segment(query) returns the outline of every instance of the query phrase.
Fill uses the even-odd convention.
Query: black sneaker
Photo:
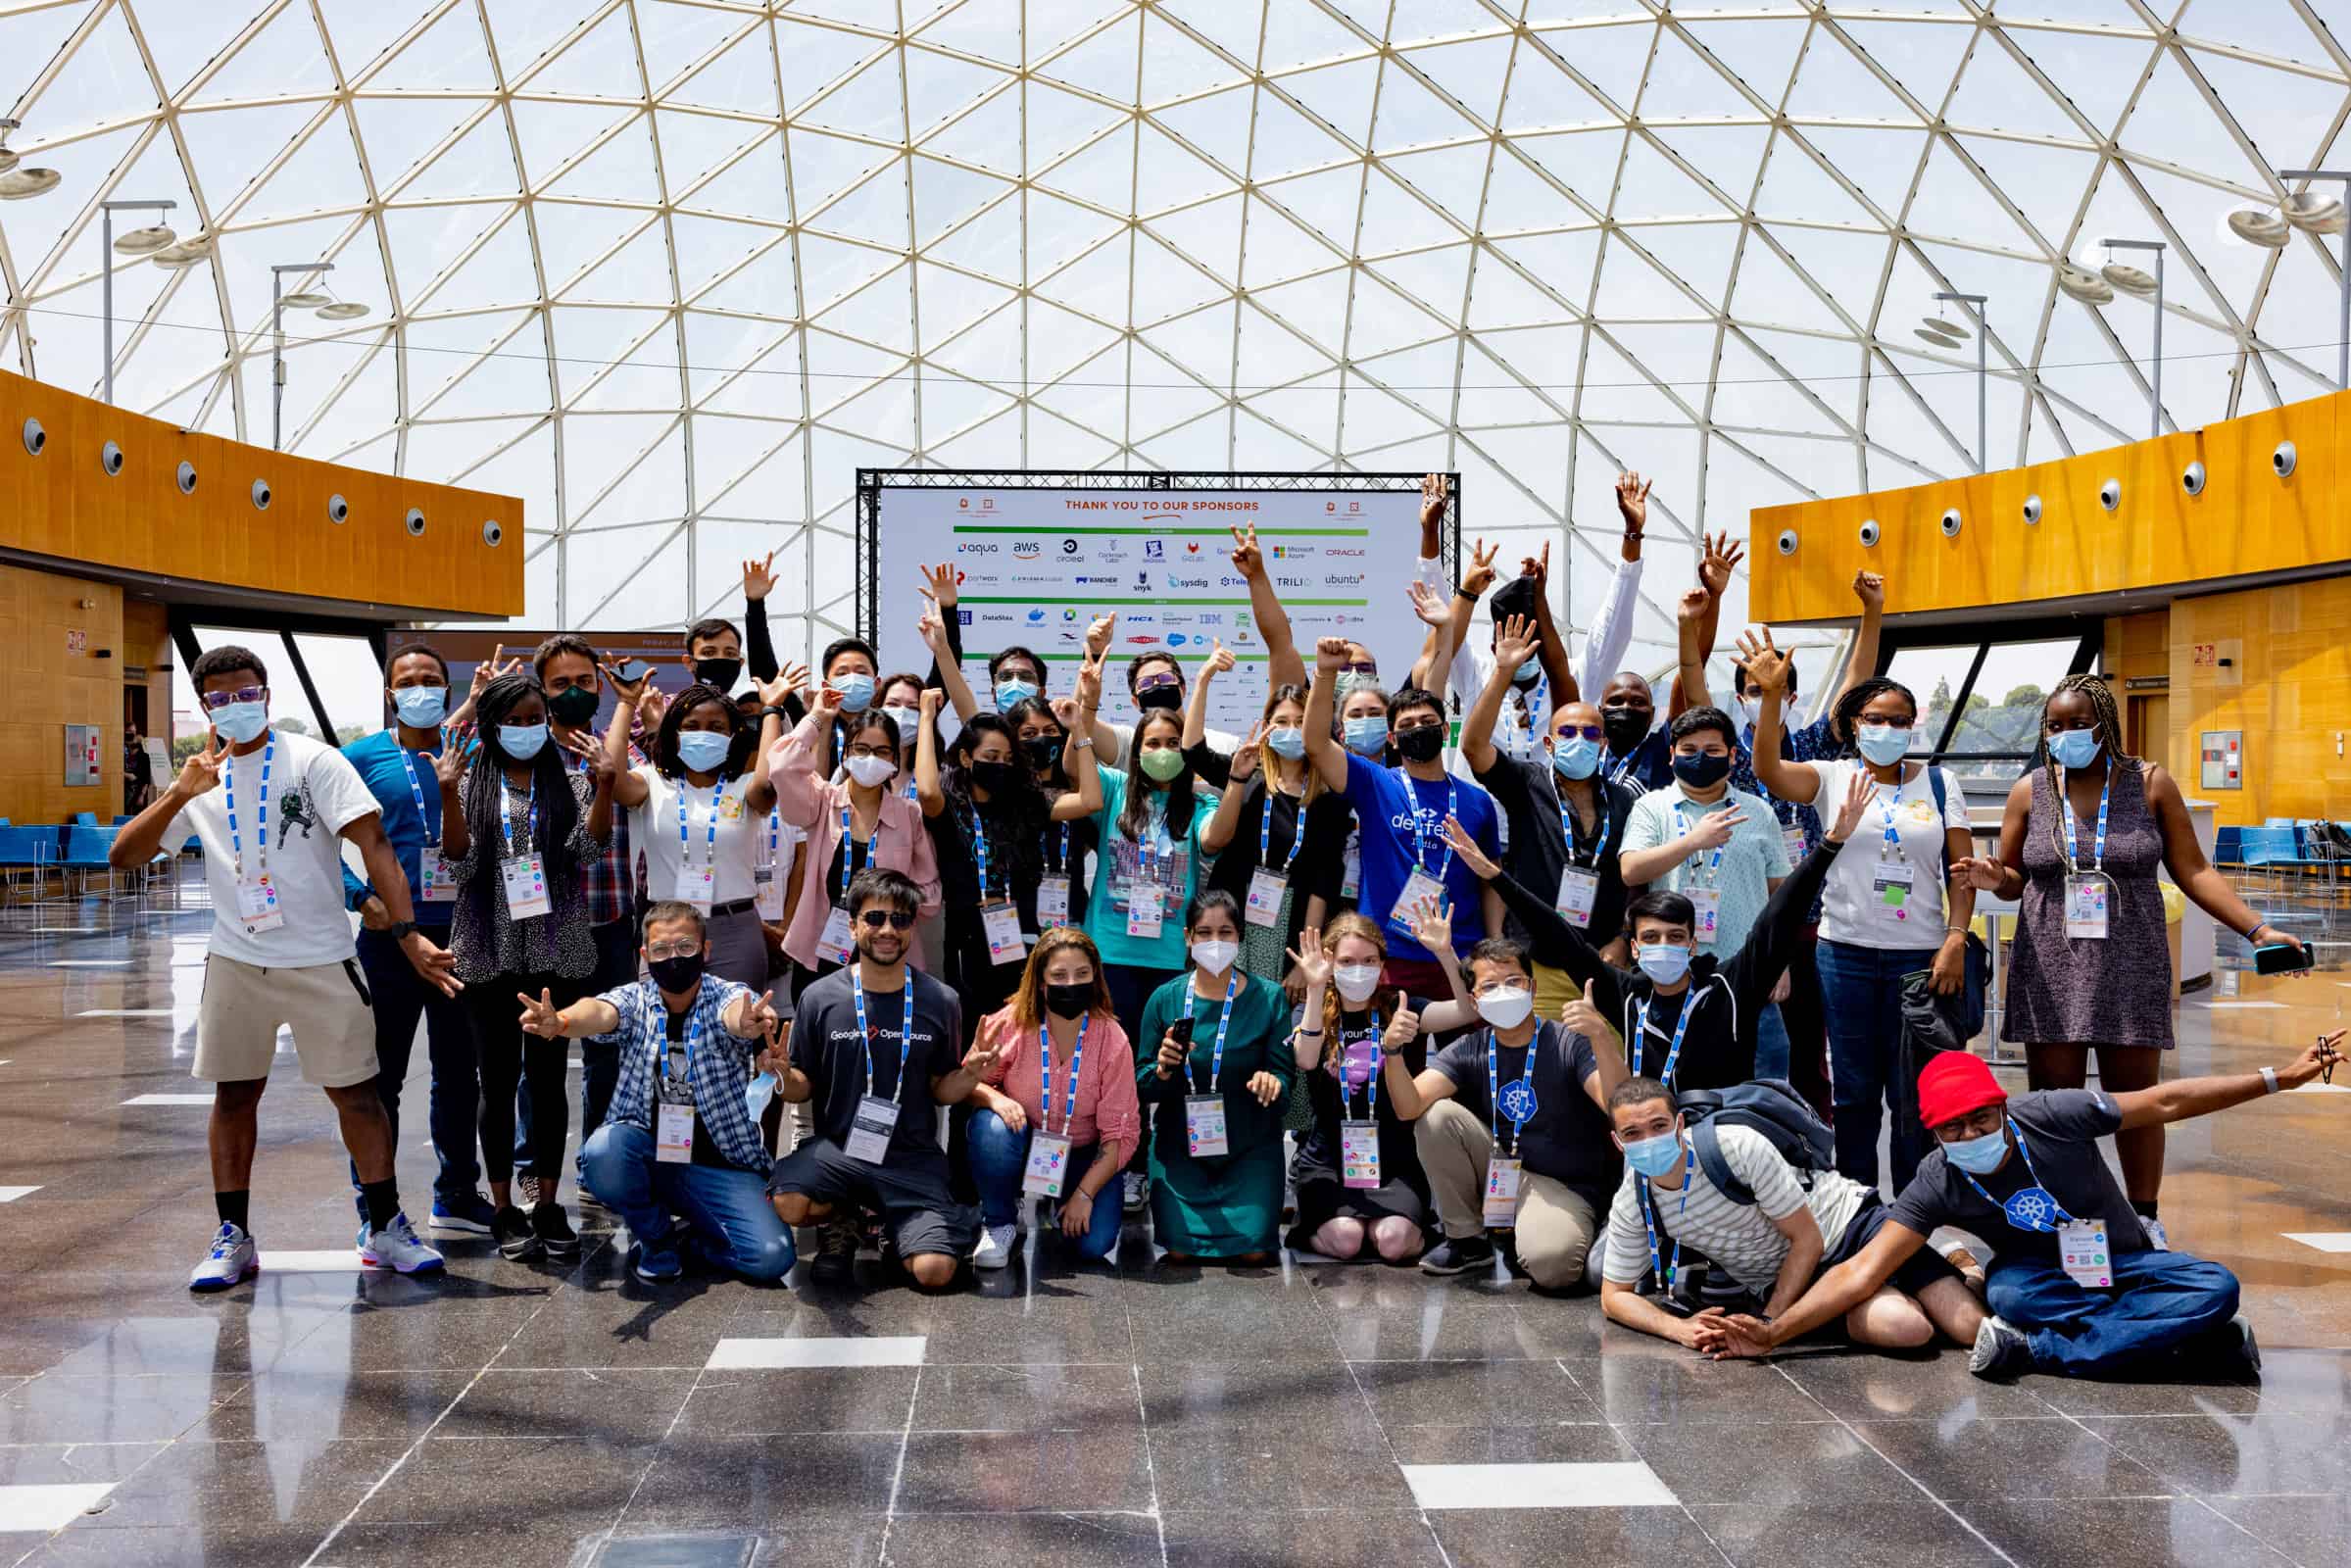
[[[819,1283],[838,1286],[852,1283],[858,1243],[857,1228],[853,1221],[836,1218],[819,1223],[817,1254],[810,1267],[810,1278]]]
[[[1992,1382],[2010,1380],[2033,1369],[2033,1359],[2027,1338],[2023,1333],[1997,1316],[1987,1315],[1982,1320],[1969,1361],[1969,1372]]]
[[[501,1253],[509,1260],[520,1261],[539,1253],[543,1244],[533,1227],[530,1217],[519,1207],[510,1203],[497,1211],[492,1223],[492,1236]]]
[[[1446,1276],[1491,1269],[1495,1253],[1492,1241],[1482,1236],[1446,1239],[1421,1258],[1418,1265],[1421,1271],[1434,1275]]]
[[[580,1242],[560,1202],[542,1201],[530,1211],[529,1222],[532,1230],[552,1257],[576,1257],[580,1250]]]

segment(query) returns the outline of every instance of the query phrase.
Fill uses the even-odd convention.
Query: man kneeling
[[[1677,1317],[1638,1292],[1644,1269],[1653,1269],[1669,1289],[1686,1243],[1765,1301],[1765,1320],[1776,1322],[1819,1275],[1861,1251],[1887,1222],[1879,1194],[1830,1169],[1814,1174],[1809,1193],[1771,1140],[1749,1126],[1717,1125],[1712,1132],[1728,1173],[1751,1195],[1743,1200],[1712,1181],[1670,1090],[1653,1077],[1632,1077],[1612,1091],[1608,1109],[1628,1169],[1612,1202],[1602,1260],[1601,1308],[1615,1322],[1695,1348],[1721,1312],[1712,1309],[1693,1318]],[[1910,1257],[1883,1286],[1844,1312],[1844,1325],[1853,1342],[1874,1347],[1911,1348],[1930,1344],[1938,1328],[1958,1344],[1972,1345],[1984,1312],[1960,1276],[1931,1250]]]
[[[2197,1369],[2255,1375],[2261,1363],[2251,1325],[2237,1313],[2239,1283],[2224,1266],[2151,1246],[2095,1142],[2119,1130],[2186,1120],[2313,1080],[2340,1058],[2341,1031],[2321,1038],[2289,1066],[2248,1074],[2196,1078],[2110,1096],[2100,1091],[2061,1090],[2028,1093],[2011,1102],[1982,1059],[1961,1051],[1937,1054],[1920,1074],[1920,1114],[1938,1143],[1892,1206],[1888,1221],[1861,1253],[1826,1273],[1792,1307],[1768,1325],[1748,1316],[1717,1320],[1702,1331],[1701,1348],[1720,1355],[1759,1355],[1869,1298],[1944,1224],[2000,1239],[1985,1292],[1993,1313],[1979,1328],[1969,1370],[1999,1378],[2034,1369],[2079,1376],[2144,1370],[2178,1351]]]
[[[896,869],[868,867],[851,879],[845,901],[857,956],[855,961],[805,988],[799,999],[788,1070],[780,1078],[780,1099],[812,1103],[815,1136],[776,1162],[767,1188],[777,1216],[790,1225],[829,1221],[813,1272],[824,1283],[843,1283],[850,1276],[856,1242],[847,1220],[862,1209],[878,1210],[898,1255],[918,1288],[944,1290],[978,1240],[978,1214],[951,1195],[947,1160],[938,1141],[938,1106],[961,1102],[995,1062],[996,1049],[983,1043],[957,1063],[964,1026],[957,993],[906,963],[918,903],[917,885]]]
[[[704,972],[710,949],[704,917],[689,904],[656,903],[645,915],[642,950],[652,976],[558,1010],[544,991],[538,1001],[522,995],[524,1032],[543,1037],[592,1037],[616,1041],[617,1080],[606,1121],[589,1137],[581,1153],[589,1187],[626,1224],[636,1243],[635,1272],[648,1283],[675,1279],[681,1270],[670,1215],[682,1210],[696,1250],[707,1261],[759,1283],[780,1281],[795,1261],[792,1238],[763,1197],[769,1154],[748,1111],[744,1090],[752,1068],[774,1071],[783,1063],[773,1037],[780,1025],[766,998]]]

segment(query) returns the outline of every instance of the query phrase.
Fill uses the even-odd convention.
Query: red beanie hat
[[[1919,1076],[1919,1110],[1922,1124],[1930,1129],[1965,1116],[1986,1105],[2001,1103],[2008,1098],[1995,1079],[1989,1064],[1967,1051],[1946,1051],[1934,1055]]]

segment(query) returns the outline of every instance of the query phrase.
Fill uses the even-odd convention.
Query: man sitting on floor
[[[785,1102],[810,1102],[816,1135],[776,1162],[767,1189],[776,1213],[787,1226],[827,1221],[813,1272],[821,1283],[846,1283],[856,1251],[855,1215],[866,1208],[880,1212],[891,1244],[918,1288],[944,1290],[978,1241],[978,1211],[955,1200],[950,1189],[948,1162],[938,1141],[938,1106],[961,1102],[996,1059],[995,1049],[981,1045],[959,1060],[964,1032],[957,994],[906,962],[919,902],[915,884],[899,870],[868,866],[850,882],[845,902],[851,912],[857,960],[805,988],[798,1004],[788,1068],[780,1075],[779,1096]]]
[[[683,1212],[695,1250],[707,1261],[759,1284],[781,1280],[795,1261],[792,1238],[764,1198],[764,1184],[771,1160],[746,1104],[745,1088],[753,1069],[776,1070],[782,1057],[772,1039],[779,1025],[767,998],[705,972],[710,947],[704,916],[690,904],[664,901],[647,910],[642,951],[651,976],[562,1008],[522,994],[524,1032],[545,1038],[595,1037],[615,1041],[616,1083],[606,1120],[588,1136],[582,1158],[592,1188],[627,1226],[636,1243],[635,1273],[650,1284],[674,1279],[681,1271],[670,1215]]]
[[[1765,1302],[1764,1319],[1777,1321],[1821,1273],[1858,1254],[1886,1224],[1887,1211],[1876,1193],[1831,1169],[1813,1173],[1809,1190],[1768,1137],[1748,1126],[1715,1125],[1712,1134],[1725,1171],[1747,1194],[1742,1198],[1717,1184],[1669,1089],[1652,1077],[1633,1077],[1612,1091],[1608,1108],[1628,1169],[1612,1203],[1603,1253],[1601,1308],[1615,1322],[1695,1348],[1719,1310],[1683,1318],[1659,1306],[1637,1290],[1644,1271],[1653,1269],[1670,1284],[1686,1243]],[[1888,1283],[1843,1314],[1852,1341],[1873,1347],[1910,1348],[1930,1344],[1938,1328],[1960,1345],[1973,1345],[1984,1311],[1956,1270],[1931,1250],[1919,1252],[1894,1271]]]
[[[2226,1267],[2178,1252],[2153,1249],[2095,1143],[2119,1130],[2186,1120],[2312,1081],[2342,1058],[2340,1030],[2321,1038],[2289,1065],[2247,1074],[2194,1078],[2115,1095],[2083,1090],[2035,1091],[2010,1101],[1984,1060],[1962,1051],[1937,1054],[1920,1075],[1920,1118],[1938,1140],[1873,1241],[1857,1255],[1824,1274],[1798,1301],[1768,1324],[1748,1315],[1715,1320],[1701,1333],[1700,1348],[1719,1355],[1760,1355],[1866,1300],[1944,1224],[2002,1239],[1988,1274],[1986,1296],[1993,1312],[1978,1331],[1969,1370],[1987,1378],[2039,1370],[2082,1376],[2144,1371],[2177,1350],[2200,1369],[2257,1375],[2261,1359],[2250,1323],[2238,1313],[2239,1283]]]

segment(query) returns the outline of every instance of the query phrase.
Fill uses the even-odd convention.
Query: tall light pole
[[[113,219],[116,211],[138,211],[169,212],[177,206],[172,200],[104,200],[102,204],[102,296],[104,367],[104,400],[111,405],[114,400],[114,257],[118,252],[132,256],[148,256],[174,242],[176,236],[171,228],[160,222],[129,232],[119,241],[114,236]]]
[[[2100,274],[2114,288],[2144,297],[2151,294],[2154,305],[2152,395],[2153,401],[2151,438],[2162,436],[2163,301],[2165,242],[2109,238],[2102,242],[2108,251],[2123,250],[2152,251],[2156,264],[2152,276],[2136,268],[2109,262]]]
[[[329,296],[308,289],[289,295],[283,291],[283,278],[290,273],[317,275],[333,270],[334,263],[321,261],[302,264],[272,265],[272,450],[281,450],[282,422],[282,400],[285,383],[282,311],[287,304],[314,309],[329,304]]]
[[[1987,472],[1987,326],[1984,308],[1987,304],[1987,295],[1940,291],[1932,296],[1937,303],[1956,302],[1972,307],[1978,347],[1979,438],[1977,452],[1978,473]]]

